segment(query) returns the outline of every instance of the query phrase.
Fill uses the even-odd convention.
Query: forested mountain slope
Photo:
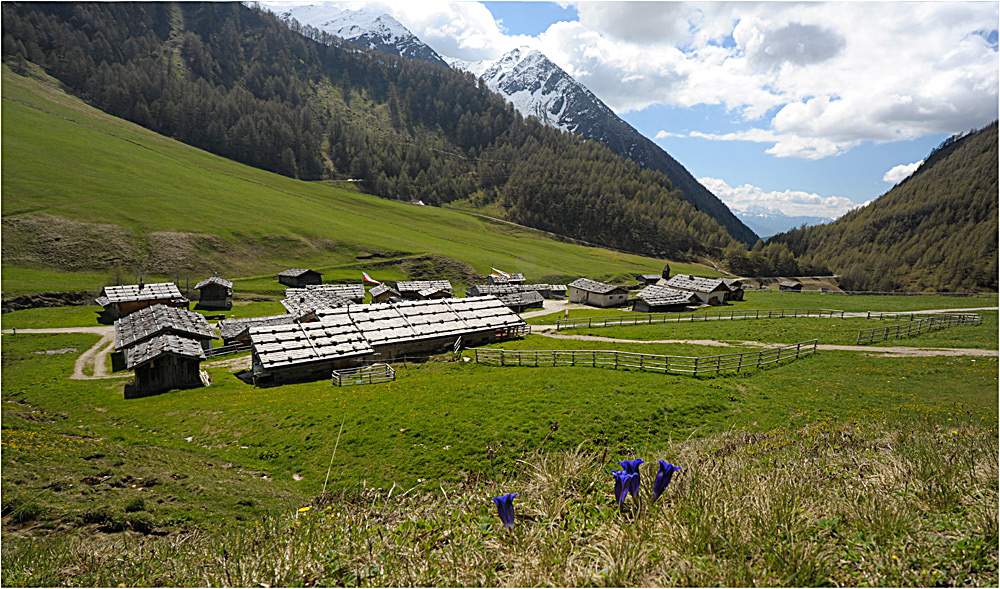
[[[847,290],[976,291],[998,289],[998,132],[995,123],[961,138],[953,137],[936,149],[912,175],[869,205],[850,212],[830,224],[791,231],[773,237],[768,243],[785,243],[800,260],[821,260],[839,275],[841,286]]]
[[[356,178],[367,192],[403,200],[420,199],[431,205],[466,199],[516,222],[612,247],[663,257],[715,255],[735,241],[723,227],[683,199],[664,174],[643,170],[603,147],[521,117],[496,94],[478,85],[474,77],[445,67],[354,48],[316,30],[291,30],[270,13],[235,3],[7,3],[3,4],[3,58],[16,71],[27,71],[37,64],[91,104],[160,133],[236,161],[301,179]]]

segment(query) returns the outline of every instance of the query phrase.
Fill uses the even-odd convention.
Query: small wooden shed
[[[628,289],[623,286],[617,286],[584,278],[580,278],[569,284],[569,301],[602,308],[623,306],[627,303],[628,295]]]
[[[126,355],[127,367],[135,372],[135,380],[126,386],[124,394],[127,399],[144,397],[163,393],[173,389],[196,388],[204,385],[200,369],[200,362],[206,359],[199,341],[170,334],[160,335],[128,349]]]
[[[744,301],[744,287],[742,282],[737,279],[723,279],[723,281],[730,290],[724,297],[726,301]]]
[[[400,293],[391,287],[383,283],[375,286],[369,290],[369,294],[371,295],[372,303],[385,303],[395,299],[401,299]]]
[[[199,291],[199,300],[195,308],[212,309],[223,309],[227,310],[232,308],[233,283],[220,277],[216,273],[214,276],[198,283],[194,288]]]
[[[189,303],[188,299],[184,298],[174,283],[160,283],[146,284],[142,282],[136,285],[106,286],[95,301],[104,308],[99,319],[103,322],[108,323],[142,309],[158,304],[162,304],[174,307],[182,307],[186,309]]]
[[[779,291],[784,292],[802,292],[803,285],[796,281],[781,281],[779,284]]]
[[[294,268],[282,271],[278,275],[278,279],[279,283],[292,287],[303,288],[309,285],[318,285],[322,283],[322,273],[309,269]]]

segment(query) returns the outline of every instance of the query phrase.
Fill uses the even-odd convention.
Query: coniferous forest
[[[902,291],[962,291],[996,290],[998,279],[998,131],[995,123],[961,138],[953,136],[932,152],[918,170],[887,193],[867,206],[850,212],[830,224],[794,230],[771,238],[767,246],[786,247],[804,264],[812,260],[820,260],[838,273],[840,286],[847,290]]]
[[[658,256],[717,255],[735,240],[715,221],[686,201],[662,173],[645,171],[602,146],[542,125],[534,118],[525,119],[471,75],[442,66],[359,50],[330,36],[292,23],[287,25],[268,12],[234,3],[3,3],[3,57],[17,71],[35,63],[98,108],[194,146],[256,167],[305,180],[348,178],[361,180],[364,190],[385,197],[439,204],[465,199],[500,213],[508,220],[606,246]]]

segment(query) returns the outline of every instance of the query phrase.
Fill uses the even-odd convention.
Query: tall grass
[[[508,479],[475,477],[440,491],[358,488],[315,497],[307,507],[281,517],[209,531],[158,538],[128,533],[79,539],[4,539],[3,584],[266,586],[332,585],[627,586],[747,586],[788,585],[995,586],[997,582],[998,428],[964,424],[943,428],[938,420],[928,419],[891,425],[830,422],[795,430],[778,429],[755,433],[732,431],[699,440],[679,441],[641,449],[643,491],[618,508],[611,497],[613,461],[599,449],[524,455],[520,473]],[[685,467],[660,499],[651,505],[649,491],[658,457]],[[517,524],[508,532],[500,524],[489,497],[517,490]]]

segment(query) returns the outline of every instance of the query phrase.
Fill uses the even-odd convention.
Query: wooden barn
[[[233,282],[220,278],[217,274],[212,277],[198,283],[194,288],[199,291],[199,299],[196,308],[211,309],[223,309],[227,310],[232,308]]]
[[[363,283],[358,283],[354,284],[332,284],[310,285],[306,287],[309,290],[314,290],[332,294],[358,304],[363,303],[365,296],[365,288]]]
[[[744,284],[738,279],[723,279],[723,281],[730,290],[730,291],[725,297],[726,301],[744,301]]]
[[[781,281],[779,284],[779,291],[784,292],[801,292],[803,288],[802,284],[796,281]]]
[[[400,293],[396,290],[384,283],[372,287],[369,291],[373,303],[384,303],[396,300],[402,300]]]
[[[278,273],[278,279],[279,283],[296,288],[303,288],[309,285],[318,285],[322,283],[322,273],[309,269],[292,268],[294,269],[288,269]]]
[[[498,296],[520,292],[536,292],[546,299],[561,299],[566,297],[566,285],[537,284],[489,284],[485,285],[474,285],[466,288],[466,296],[480,296],[491,295]]]
[[[602,308],[623,306],[627,304],[628,294],[628,289],[622,286],[617,286],[584,278],[580,278],[569,284],[569,301]]]
[[[125,399],[138,398],[163,393],[173,389],[181,389],[199,387],[205,385],[200,368],[200,362],[206,358],[198,341],[170,334],[162,334],[127,349],[126,356],[127,368],[135,372],[135,379],[125,387]]]
[[[100,316],[101,321],[108,323],[142,309],[158,304],[187,308],[189,301],[183,297],[174,283],[163,283],[145,284],[141,282],[136,285],[109,286],[104,288],[95,302],[104,308]]]
[[[641,284],[647,286],[654,285],[663,277],[659,274],[639,274],[635,276],[636,280]]]
[[[493,296],[436,301],[405,301],[400,303],[356,305],[318,311],[318,321],[313,323],[250,328],[250,335],[253,352],[253,374],[258,383],[278,383],[330,378],[332,370],[373,362],[389,362],[410,356],[425,356],[453,349],[458,340],[465,346],[480,345],[523,335],[530,330],[526,323]]]
[[[426,300],[452,298],[452,286],[449,280],[430,280],[428,281],[398,281],[396,284],[396,289],[404,300]]]
[[[115,321],[115,352],[111,354],[112,366],[113,371],[125,370],[127,349],[133,347],[160,335],[167,334],[175,335],[196,341],[205,351],[211,347],[211,341],[218,338],[202,314],[159,304],[137,311]]]
[[[534,308],[539,309],[543,308],[544,304],[544,298],[539,292],[532,290],[527,290],[497,296],[503,304],[516,313],[520,313],[528,309]]]
[[[522,284],[526,282],[525,276],[521,273],[498,274],[494,273],[489,275],[487,278],[487,284],[495,284],[499,285],[504,284]]]
[[[678,290],[686,291],[695,293],[699,301],[704,304],[715,305],[721,305],[725,303],[726,297],[730,290],[721,278],[708,278],[682,274],[678,274],[666,280],[662,280],[657,284]]]
[[[696,294],[689,291],[682,291],[659,285],[650,285],[639,291],[633,304],[633,311],[640,312],[662,312],[683,311],[690,305],[700,303]]]

